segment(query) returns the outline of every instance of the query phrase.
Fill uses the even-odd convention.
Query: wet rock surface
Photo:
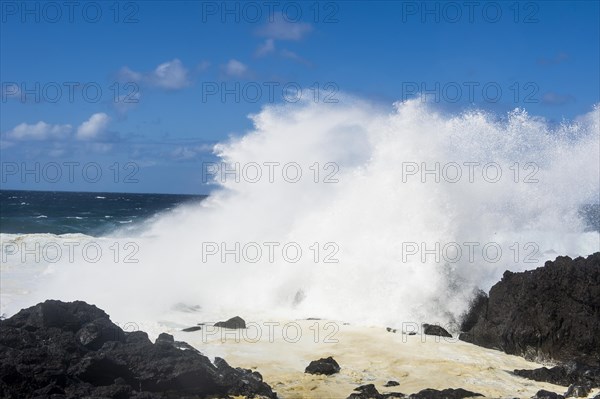
[[[456,389],[447,389],[441,390],[429,389],[425,389],[418,392],[409,396],[409,399],[458,399],[474,397],[482,397],[483,395],[460,388]]]
[[[112,322],[104,311],[81,301],[67,303],[49,300],[27,309],[22,310],[11,318],[0,321],[0,397],[5,398],[123,398],[201,398],[209,396],[226,397],[230,395],[273,398],[277,396],[257,372],[229,366],[223,359],[217,358],[214,363],[186,343],[175,341],[170,334],[161,334],[154,344],[150,341],[147,334],[141,331],[125,332]]]
[[[313,374],[317,374],[330,375],[340,372],[340,365],[331,357],[326,358],[322,358],[318,360],[312,361],[310,363],[305,369],[305,373]]]
[[[547,261],[544,267],[519,273],[505,272],[501,281],[492,287],[488,296],[479,294],[473,302],[471,309],[463,318],[461,340],[489,348],[502,350],[509,354],[519,355],[534,360],[577,361],[598,367],[600,358],[600,252],[584,258],[557,257],[555,261]]]
[[[425,322],[423,325],[422,323],[423,333],[426,335],[445,337],[452,338],[452,335],[446,330],[442,327],[438,325],[426,324]]]
[[[214,326],[217,327],[225,328],[230,329],[244,329],[246,328],[246,324],[244,320],[240,317],[236,316],[228,320],[223,322],[223,321],[215,323]]]

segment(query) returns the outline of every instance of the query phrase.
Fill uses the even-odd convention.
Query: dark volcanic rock
[[[318,360],[313,361],[305,368],[305,373],[331,375],[339,372],[340,368],[339,364],[331,357],[326,358],[322,358]]]
[[[514,370],[514,374],[529,379],[542,382],[548,382],[556,385],[569,386],[573,384],[592,387],[590,388],[600,387],[600,368],[596,367],[590,367],[581,363],[572,362],[550,368],[543,367],[531,370],[524,369],[520,370]]]
[[[358,387],[354,389],[356,391],[360,393],[353,393],[346,399],[363,399],[372,398],[377,399],[381,398],[381,395],[375,387],[374,384],[363,385]]]
[[[192,332],[196,331],[201,330],[201,326],[192,326],[194,327],[190,327],[182,329],[183,332]]]
[[[511,354],[520,355],[530,359],[551,359],[559,361],[578,360],[597,367],[600,357],[600,252],[585,258],[557,257],[554,262],[546,262],[545,266],[537,269],[520,273],[505,272],[502,280],[492,287],[487,299],[481,295],[477,297],[471,310],[463,320],[464,333],[459,336],[461,340],[490,348],[499,349]]]
[[[534,399],[565,399],[562,395],[552,392],[544,390],[540,390],[531,398]]]
[[[236,316],[224,322],[218,322],[213,325],[216,327],[218,327],[232,329],[245,329],[246,327],[245,321],[240,317]]]
[[[589,394],[591,390],[591,386],[572,384],[564,395],[566,398],[573,397],[587,397]]]
[[[459,388],[457,389],[446,389],[442,390],[428,389],[421,390],[420,392],[410,395],[408,399],[459,399],[473,397],[484,396],[480,394]]]
[[[387,382],[384,386],[385,387],[389,387],[396,386],[400,385],[399,382],[391,380]]]
[[[452,338],[452,335],[445,330],[445,329],[438,325],[422,324],[424,334],[427,335],[446,337]]]
[[[222,360],[212,364],[209,359],[185,343],[175,341],[170,334],[161,334],[153,345],[145,332],[124,332],[110,320],[107,314],[94,306],[79,301],[70,303],[47,301],[22,311],[10,318],[0,321],[0,397],[9,399],[24,398],[62,398],[71,399],[87,397],[96,398],[201,398],[211,395],[219,397],[230,395],[260,396],[271,398],[277,397],[258,373],[238,368],[234,369]]]
[[[353,393],[346,399],[384,399],[403,398],[406,396],[401,393],[391,393],[383,394],[379,393],[373,384],[363,385],[354,389],[358,393]]]

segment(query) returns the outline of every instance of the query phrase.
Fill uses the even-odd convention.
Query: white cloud
[[[150,86],[157,87],[169,90],[176,90],[184,88],[190,85],[189,72],[178,58],[164,63],[157,66],[154,71],[146,73],[136,72],[127,67],[123,67],[119,72],[119,78],[124,81],[146,84]]]
[[[223,66],[222,69],[226,76],[229,77],[243,78],[249,76],[250,74],[249,68],[246,65],[239,61],[232,58],[228,63]]]
[[[297,22],[287,22],[282,16],[278,16],[265,26],[259,29],[257,33],[261,36],[273,39],[282,40],[295,40],[293,41],[301,40],[304,36],[312,31],[313,27],[309,23]]]
[[[268,38],[264,43],[259,46],[255,52],[255,56],[260,57],[264,56],[270,53],[274,52],[275,48],[274,39]]]
[[[546,92],[542,97],[542,103],[548,105],[564,105],[575,101],[575,97],[569,94],[565,94],[565,95],[553,92]]]
[[[172,90],[184,88],[189,85],[188,72],[179,59],[176,59],[159,65],[152,74],[151,79],[156,86]]]
[[[181,161],[193,159],[199,156],[212,152],[213,147],[212,145],[202,144],[203,145],[191,146],[181,146],[177,147],[170,152],[170,157],[176,160],[180,160]]]
[[[104,113],[96,113],[91,116],[88,120],[82,123],[77,129],[76,138],[82,140],[87,140],[94,139],[104,132],[109,121],[108,115]]]
[[[300,63],[308,66],[312,66],[312,64],[307,60],[303,58],[294,52],[290,51],[286,49],[282,49],[280,53],[282,57],[287,58]]]
[[[41,121],[34,124],[21,123],[7,133],[6,138],[14,140],[36,140],[59,139],[63,139],[69,136],[72,131],[72,126],[68,124],[62,125],[54,125]]]
[[[139,102],[141,98],[141,94],[138,90],[137,92],[127,94],[119,95],[116,101],[112,104],[114,108],[118,114],[121,118],[125,116],[132,109],[136,107]]]

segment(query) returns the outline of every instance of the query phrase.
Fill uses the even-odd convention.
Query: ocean
[[[115,230],[136,227],[160,213],[167,211],[181,204],[204,200],[205,196],[166,194],[108,193],[90,192],[29,191],[0,190],[0,233],[17,234],[48,233],[56,235],[74,233],[96,236],[106,235]]]

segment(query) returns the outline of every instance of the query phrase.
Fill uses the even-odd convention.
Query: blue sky
[[[600,10],[598,1],[538,2],[458,2],[200,2],[24,2],[1,1],[0,70],[2,86],[0,135],[3,189],[188,193],[206,193],[209,188],[202,183],[202,162],[212,159],[211,146],[231,134],[241,134],[251,126],[247,116],[267,104],[294,100],[295,87],[312,88],[321,101],[343,91],[389,106],[395,101],[409,98],[422,88],[438,94],[439,106],[456,111],[473,105],[500,113],[519,107],[556,122],[588,112],[599,99]],[[223,88],[230,91],[223,100]],[[427,98],[436,102],[434,93]]]

